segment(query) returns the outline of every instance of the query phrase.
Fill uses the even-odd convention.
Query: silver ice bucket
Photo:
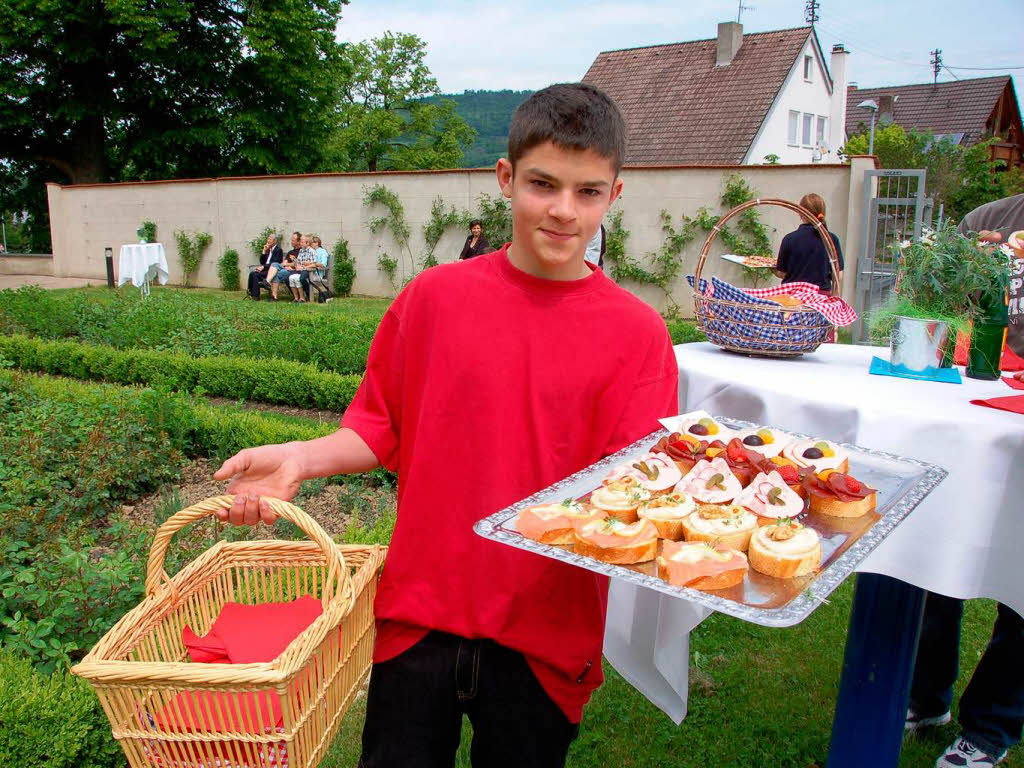
[[[899,316],[890,334],[890,362],[893,368],[909,372],[934,375],[940,369],[949,334],[949,325],[944,321],[928,320]]]

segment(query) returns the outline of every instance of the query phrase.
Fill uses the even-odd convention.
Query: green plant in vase
[[[950,329],[947,356],[950,363],[957,333],[969,331],[973,321],[990,313],[992,308],[1003,303],[1009,280],[1009,261],[1005,251],[995,245],[979,242],[976,237],[961,234],[951,222],[935,230],[925,228],[917,240],[905,240],[890,247],[896,263],[896,282],[893,297],[887,304],[872,313],[870,320],[872,339],[879,342],[887,340],[899,316],[946,323]]]

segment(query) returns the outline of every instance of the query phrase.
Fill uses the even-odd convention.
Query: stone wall
[[[196,284],[217,288],[217,261],[227,247],[238,249],[243,267],[252,261],[246,244],[268,225],[286,234],[294,230],[319,234],[329,250],[340,236],[346,238],[358,265],[354,293],[381,296],[392,295],[392,286],[376,264],[381,253],[419,260],[425,250],[423,227],[429,220],[432,201],[439,196],[447,206],[475,211],[480,195],[500,195],[493,170],[467,170],[231,178],[48,187],[55,275],[105,279],[104,247],[112,247],[116,258],[121,244],[137,241],[136,230],[144,219],[156,222],[159,240],[165,244],[172,283],[181,283],[181,270],[173,235],[175,229],[210,232],[214,237],[199,269]],[[854,158],[850,165],[696,167],[630,167],[623,169],[624,195],[615,207],[623,210],[623,225],[628,231],[627,252],[642,261],[663,243],[660,212],[667,209],[677,224],[682,214],[693,215],[704,205],[716,214],[724,213],[720,200],[727,177],[739,172],[761,197],[779,197],[795,201],[807,192],[816,191],[825,198],[829,212],[828,225],[841,239],[849,273],[859,245],[863,202],[863,171],[874,166],[871,158]],[[367,223],[384,211],[362,205],[366,188],[383,183],[401,199],[412,234],[408,253],[403,253],[387,231],[374,236]],[[793,214],[780,208],[758,207],[772,234],[773,249],[798,222]],[[441,262],[456,259],[466,233],[452,230],[445,233],[435,252]],[[705,272],[739,282],[740,269],[716,257],[722,250],[718,243]],[[657,308],[664,309],[672,303],[657,287],[626,285]],[[686,282],[681,277],[671,294],[684,313],[692,312]],[[702,243],[699,237],[684,250],[684,274],[691,273]],[[852,282],[847,281],[843,295],[852,298]]]

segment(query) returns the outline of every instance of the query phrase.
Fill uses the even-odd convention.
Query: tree
[[[1020,172],[1005,173],[1001,169],[1001,163],[990,160],[989,140],[970,146],[961,145],[946,137],[937,140],[931,132],[908,131],[896,123],[884,123],[876,126],[874,142],[874,152],[883,168],[896,169],[913,169],[922,168],[926,170],[926,193],[934,199],[936,211],[941,203],[944,207],[944,214],[958,220],[978,206],[1014,193],[1020,185]],[[865,131],[850,137],[842,151],[846,155],[867,154],[870,136]]]
[[[349,46],[344,53],[351,69],[351,75],[341,90],[339,102],[339,127],[331,142],[329,165],[347,170],[400,170],[457,167],[467,145],[472,142],[474,132],[456,112],[453,100],[436,98],[441,92],[425,61],[426,45],[417,35],[386,32],[382,37]]]
[[[300,171],[317,169],[333,122],[333,100],[344,65],[333,36],[344,0],[265,0],[259,3],[221,0],[0,0],[0,163],[8,174],[33,181],[26,195],[2,205],[36,214],[46,201],[40,182],[78,183],[239,173]]]

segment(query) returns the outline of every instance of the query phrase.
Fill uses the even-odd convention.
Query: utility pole
[[[931,58],[930,63],[933,70],[933,90],[937,89],[937,77],[943,65],[941,55],[943,50],[939,49],[930,51]]]
[[[805,22],[807,23],[813,28],[815,23],[820,19],[818,12],[820,5],[819,0],[806,0],[805,7]]]

